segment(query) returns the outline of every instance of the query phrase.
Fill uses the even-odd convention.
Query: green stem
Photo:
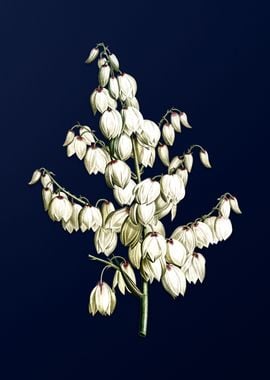
[[[140,300],[140,318],[139,331],[139,335],[144,338],[147,334],[148,314],[148,283],[143,278],[142,287],[143,295]],[[134,136],[133,138],[132,136],[132,143],[134,159],[136,176],[137,176],[137,183],[141,182],[141,175],[139,165],[138,154]]]

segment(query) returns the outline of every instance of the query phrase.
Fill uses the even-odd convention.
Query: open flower
[[[88,204],[84,206],[80,212],[79,217],[80,228],[82,232],[84,232],[91,229],[95,232],[98,228],[102,226],[102,216],[100,210],[96,207],[95,207]]]
[[[103,253],[107,256],[109,256],[115,249],[117,245],[117,234],[113,230],[100,226],[96,231],[94,237],[94,242],[97,253]]]
[[[119,86],[120,92],[119,91],[119,96],[122,101],[124,101],[128,98],[131,98],[135,96],[137,91],[137,84],[135,79],[130,75],[126,73],[123,73],[119,75],[118,74],[117,78]]]
[[[72,206],[72,214],[69,220],[66,223],[63,219],[62,221],[62,225],[63,229],[71,233],[74,231],[78,231],[80,227],[79,224],[79,214],[83,207],[78,204],[74,203]]]
[[[150,282],[151,284],[155,278],[158,281],[160,281],[162,276],[165,271],[166,266],[166,262],[164,257],[161,257],[155,260],[154,262],[150,260],[147,257],[142,259],[141,264],[141,274],[145,280]]]
[[[145,226],[152,222],[155,212],[155,204],[153,201],[152,203],[146,204],[142,204],[134,203],[130,209],[130,216],[133,222],[135,223],[139,223]]]
[[[157,124],[150,120],[144,120],[144,122],[142,125],[141,129],[137,133],[138,140],[143,144],[152,147],[156,147],[159,141],[161,134],[160,130]]]
[[[132,178],[124,188],[122,188],[120,187],[115,185],[113,189],[113,193],[116,200],[121,206],[126,205],[131,205],[135,197],[133,191],[136,185],[135,181],[132,180]]]
[[[122,188],[126,187],[131,178],[131,174],[130,167],[124,162],[120,160],[111,160],[107,165],[105,169],[105,179],[108,186],[112,188],[116,185]]]
[[[174,298],[175,298],[180,295],[184,296],[186,289],[186,279],[185,275],[181,269],[176,266],[172,264],[166,264],[166,269],[161,279],[162,284],[165,290]]]
[[[122,294],[125,295],[125,291],[126,289],[129,293],[130,291],[126,284],[125,280],[122,273],[123,271],[125,275],[128,276],[131,281],[136,285],[136,279],[134,271],[132,267],[128,261],[126,261],[120,264],[121,272],[120,270],[116,270],[113,280],[113,289],[114,289],[118,286],[119,289]]]
[[[105,173],[105,170],[106,166],[110,160],[110,156],[108,152],[105,149],[97,147],[96,144],[91,144],[91,145],[87,150],[86,154],[84,158],[84,164],[86,169],[90,175],[92,174],[96,174],[99,172],[103,174]]]
[[[166,240],[167,246],[166,257],[166,261],[173,264],[181,267],[185,262],[187,253],[186,250],[185,246],[180,241],[171,238]]]
[[[99,282],[95,288],[92,291],[90,295],[89,306],[89,313],[93,315],[93,316],[98,312],[104,316],[111,315],[115,308],[116,304],[116,298],[115,293],[107,283],[103,281],[104,282]]]
[[[126,133],[130,136],[133,132],[137,132],[141,130],[143,125],[143,117],[139,110],[136,108],[132,106],[127,106],[126,108],[122,108],[121,113],[123,119],[124,131]]]
[[[148,178],[138,183],[134,189],[134,194],[137,202],[141,204],[148,204],[155,201],[158,197],[160,194],[160,186],[159,182],[156,181],[151,179],[152,178]]]
[[[188,256],[186,261],[184,265],[183,265],[181,269],[185,274],[186,278],[189,283],[194,283],[195,285],[198,280],[202,283],[205,277],[205,259],[203,255],[199,253],[194,252]]]
[[[101,115],[99,125],[100,129],[102,133],[107,139],[111,139],[116,137],[120,135],[122,130],[122,118],[120,114],[117,110],[109,108],[107,108],[107,110]]]
[[[48,213],[50,217],[53,221],[58,221],[58,222],[63,220],[66,222],[70,219],[73,210],[71,202],[68,200],[66,195],[64,194],[55,194],[52,198],[48,208]]]
[[[153,262],[159,258],[160,257],[165,257],[167,248],[165,239],[162,235],[157,232],[151,232],[144,238],[142,246],[142,251],[143,257],[146,257]]]
[[[165,201],[170,202],[174,203],[172,204],[176,204],[185,197],[185,187],[183,182],[181,178],[176,174],[166,174],[161,177],[160,184],[161,194]]]
[[[113,156],[121,160],[125,161],[131,157],[132,153],[132,142],[130,136],[125,133],[121,133],[119,136],[111,140],[110,145]]]

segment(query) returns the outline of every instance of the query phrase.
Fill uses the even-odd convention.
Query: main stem
[[[141,298],[140,305],[140,315],[139,334],[140,336],[145,337],[147,334],[148,312],[148,282],[143,279],[142,285],[142,289],[143,295]],[[141,177],[139,165],[137,148],[135,142],[135,138],[133,135],[132,139],[133,155],[134,156],[135,170],[137,178],[137,183],[141,182]]]

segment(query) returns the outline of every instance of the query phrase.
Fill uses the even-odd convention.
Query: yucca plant
[[[147,335],[148,306],[148,286],[155,280],[160,281],[167,292],[174,298],[180,295],[184,296],[187,283],[203,282],[205,275],[205,257],[197,250],[226,239],[232,234],[232,225],[229,218],[231,210],[241,214],[236,197],[227,192],[219,197],[217,203],[210,212],[189,223],[177,227],[170,237],[166,237],[165,228],[161,221],[166,215],[171,214],[171,221],[176,217],[178,203],[184,199],[189,174],[193,167],[193,152],[198,149],[200,161],[207,168],[211,168],[207,151],[199,145],[193,145],[181,154],[170,159],[169,148],[175,142],[175,133],[180,133],[185,128],[191,128],[186,113],[177,108],[172,108],[167,111],[158,123],[143,117],[136,97],[137,83],[133,76],[121,71],[118,59],[104,43],[99,43],[91,51],[86,61],[87,65],[97,59],[99,84],[89,98],[93,114],[99,114],[99,127],[101,134],[88,126],[77,123],[67,133],[64,145],[68,157],[74,156],[83,161],[86,169],[90,175],[100,173],[104,175],[106,185],[111,189],[118,208],[108,199],[99,199],[94,206],[86,197],[73,195],[56,181],[54,173],[45,168],[36,169],[29,184],[34,184],[40,180],[42,187],[42,197],[45,210],[53,221],[61,222],[63,228],[70,233],[81,230],[83,233],[90,230],[94,231],[94,242],[97,253],[104,256],[89,255],[89,259],[98,261],[104,264],[98,283],[90,294],[89,311],[93,316],[98,312],[104,315],[110,315],[116,307],[116,288],[124,295],[127,292],[139,298],[141,308],[139,333],[142,337]],[[167,173],[142,179],[145,166],[152,168],[155,162],[156,151]],[[103,280],[104,270],[110,267],[115,271],[112,286]],[[128,249],[125,257],[114,254],[119,240]],[[136,282],[139,276],[141,285]]]

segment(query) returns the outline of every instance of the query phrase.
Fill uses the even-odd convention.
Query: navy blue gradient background
[[[265,1],[226,1],[202,0],[154,2],[26,1],[3,1],[0,6],[1,52],[1,265],[1,297],[0,378],[4,380],[15,379],[39,380],[160,378],[173,379],[244,379],[248,375],[260,379],[267,377],[267,350],[263,347],[269,340],[269,318],[267,311],[269,304],[269,260],[267,210],[269,194],[266,144],[269,125],[268,73],[269,65],[267,50],[269,44],[268,11]],[[185,297],[174,301],[157,282],[150,289],[150,313],[148,338],[142,339],[137,334],[139,312],[138,301],[133,297],[119,295],[117,308],[110,318],[88,316],[88,294],[97,281],[102,266],[88,260],[87,254],[94,251],[91,234],[67,234],[42,211],[40,186],[28,187],[29,176],[36,167],[45,166],[55,172],[58,180],[74,193],[87,195],[93,202],[102,197],[111,197],[102,176],[89,176],[80,161],[75,158],[67,159],[62,145],[67,129],[78,120],[91,126],[98,125],[89,108],[89,96],[97,82],[97,67],[83,64],[91,48],[99,41],[105,41],[120,59],[122,70],[134,75],[138,82],[138,97],[144,117],[158,121],[169,106],[179,107],[188,113],[193,128],[178,135],[173,153],[182,153],[191,143],[199,143],[208,150],[213,166],[213,170],[206,170],[196,159],[185,200],[181,203],[177,217],[172,226],[166,218],[168,234],[178,225],[192,220],[213,207],[218,196],[227,191],[236,195],[243,211],[243,216],[232,215],[234,233],[228,241],[203,251],[207,260],[207,275],[203,285],[189,286]],[[157,163],[154,173],[166,170]],[[112,275],[108,272],[105,280],[110,281]]]

